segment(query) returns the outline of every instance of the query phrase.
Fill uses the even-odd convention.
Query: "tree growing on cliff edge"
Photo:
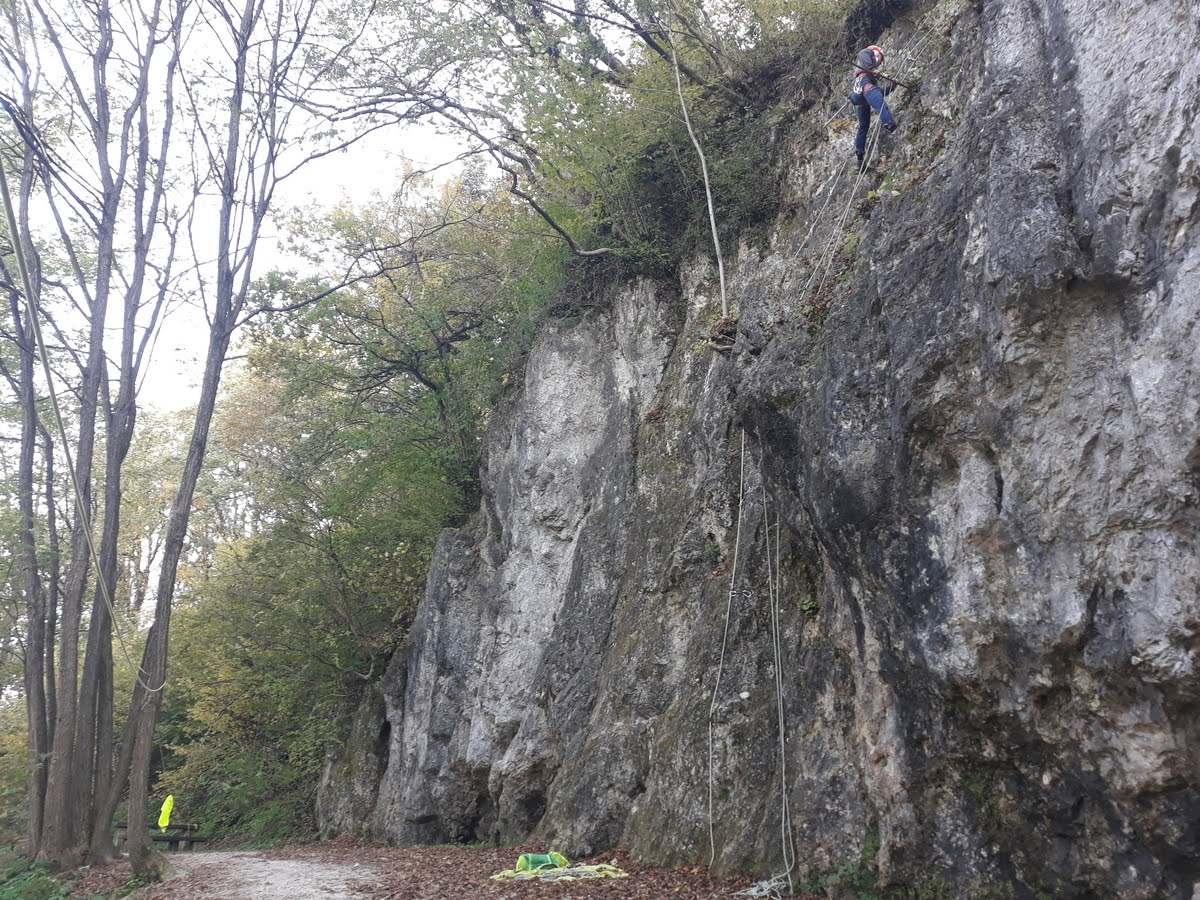
[[[841,21],[853,5],[845,0],[809,0],[785,5],[774,0],[635,2],[604,0],[508,2],[504,0],[471,0],[431,5],[386,0],[377,6],[378,40],[360,43],[350,59],[356,102],[332,115],[412,115],[415,109],[463,137],[507,177],[510,191],[529,204],[576,255],[598,255],[641,245],[669,246],[681,230],[662,207],[702,204],[699,166],[682,123],[675,80],[677,66],[695,125],[714,148],[715,178],[723,181],[717,203],[732,208],[760,189],[766,133],[757,118],[763,83],[773,81],[780,61],[803,57],[817,80],[836,56]]]

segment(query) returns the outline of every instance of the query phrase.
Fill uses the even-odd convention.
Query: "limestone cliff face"
[[[493,420],[479,519],[442,539],[409,644],[359,713],[354,735],[322,784],[321,824],[397,842],[540,838],[571,855],[623,844],[648,858],[781,868],[792,846],[801,882],[845,865],[920,896],[1191,897],[1200,876],[1200,319],[1200,11],[1186,0],[1022,3],[988,0],[911,12],[877,40],[922,76],[917,93],[892,95],[903,129],[880,140],[876,168],[859,180],[850,168],[847,124],[835,121],[827,146],[797,142],[789,172],[789,209],[764,247],[743,246],[729,263],[740,331],[732,353],[713,353],[704,342],[716,315],[715,268],[698,259],[676,286],[648,281],[612,286],[584,316],[548,327],[531,356],[523,388]]]

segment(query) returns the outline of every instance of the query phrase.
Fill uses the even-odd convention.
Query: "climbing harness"
[[[861,106],[867,104],[865,94],[872,88],[878,87],[872,74],[861,72],[856,78],[849,96],[849,102],[855,106]]]

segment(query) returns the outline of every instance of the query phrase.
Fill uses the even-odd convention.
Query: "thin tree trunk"
[[[138,694],[143,696],[131,709],[125,740],[131,744],[128,814],[129,827],[127,848],[134,873],[161,879],[165,873],[165,860],[153,849],[147,829],[136,826],[147,819],[150,768],[154,732],[166,682],[170,621],[176,577],[188,525],[194,491],[201,472],[224,361],[230,339],[229,316],[218,313],[212,328],[200,398],[181,481],[172,502],[164,544],[164,555],[158,583],[154,623],[149,632],[140,670]],[[115,807],[111,797],[106,807]],[[222,306],[229,308],[228,299]]]
[[[47,747],[53,746],[54,728],[57,712],[56,669],[54,651],[57,644],[57,617],[61,580],[60,544],[59,540],[54,482],[55,473],[52,438],[43,425],[41,429],[45,475],[46,528],[49,544],[49,576],[45,584],[46,613],[44,683],[47,729]],[[46,765],[43,760],[43,801]]]
[[[90,566],[91,484],[100,380],[105,370],[103,336],[107,288],[97,291],[91,314],[92,318],[88,361],[82,388],[77,453],[74,463],[75,517],[72,529],[70,560],[63,597],[59,662],[58,707],[54,730],[55,738],[50,760],[40,856],[65,861],[80,857],[84,817],[78,814],[81,805],[75,741],[79,708],[78,684],[80,631],[84,595]],[[101,266],[107,282],[107,265]]]
[[[27,715],[27,745],[31,763],[28,784],[28,853],[38,853],[44,814],[46,779],[43,766],[50,747],[45,689],[46,627],[46,606],[39,566],[35,533],[34,468],[38,434],[38,422],[35,383],[34,283],[28,262],[32,256],[25,213],[32,181],[29,175],[30,155],[27,150],[21,192],[22,204],[20,225],[9,190],[7,176],[0,164],[0,186],[10,243],[15,252],[26,303],[26,316],[22,316],[20,295],[14,290],[10,295],[11,310],[19,357],[18,389],[21,412],[21,435],[18,468],[18,499],[20,522],[20,555],[26,606],[27,632],[22,663]]]
[[[110,817],[106,820],[100,818],[99,814],[106,799],[111,793],[113,780],[112,762],[114,739],[114,672],[112,644],[111,640],[102,645],[99,670],[100,688],[97,698],[97,719],[95,763],[90,820],[92,829],[89,845],[89,858],[101,861],[110,860],[114,851]]]
[[[32,336],[26,326],[20,349],[20,369],[22,429],[18,477],[21,540],[22,572],[26,602],[27,636],[25,645],[24,672],[30,766],[28,793],[28,853],[38,853],[44,809],[46,778],[45,760],[50,746],[46,693],[46,660],[47,622],[45,594],[40,572],[34,526],[35,520],[33,471],[37,441],[37,421]]]

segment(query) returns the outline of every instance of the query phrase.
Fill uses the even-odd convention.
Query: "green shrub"
[[[59,900],[70,896],[71,886],[52,877],[46,865],[35,863],[20,856],[10,856],[0,866],[0,900]]]

